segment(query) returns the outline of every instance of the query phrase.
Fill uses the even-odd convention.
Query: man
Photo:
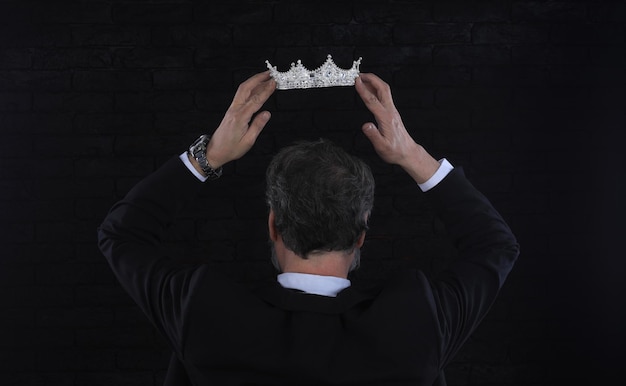
[[[515,237],[491,204],[465,179],[461,170],[452,167],[444,158],[440,163],[410,137],[393,102],[389,86],[374,74],[362,74],[355,81],[355,89],[377,122],[364,124],[362,129],[383,161],[403,167],[430,200],[457,246],[460,259],[435,279],[417,271],[403,272],[380,288],[361,289],[351,285],[346,276],[358,263],[359,249],[363,244],[373,200],[373,177],[364,163],[325,141],[300,143],[283,150],[272,160],[267,172],[268,226],[274,261],[281,273],[276,281],[251,289],[232,282],[203,265],[179,266],[164,257],[159,238],[181,207],[191,204],[198,191],[213,188],[207,178],[217,178],[223,165],[245,155],[271,117],[269,111],[258,112],[277,87],[267,72],[255,75],[241,84],[222,122],[209,140],[206,136],[178,158],[173,159],[133,188],[124,199],[115,205],[99,229],[99,245],[121,283],[170,344],[175,354],[168,376],[168,384],[223,385],[427,385],[446,383],[439,375],[490,308],[519,253]]]

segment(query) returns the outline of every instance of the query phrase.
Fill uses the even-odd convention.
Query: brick
[[[192,110],[195,106],[193,93],[186,91],[178,92],[126,92],[116,93],[115,98],[115,110],[120,111],[139,112],[174,111],[187,111]]]
[[[28,242],[32,242],[35,240],[34,233],[34,227],[32,224],[22,223],[8,223],[3,226],[3,231],[0,235],[0,241],[5,242],[15,242],[19,243]]]
[[[487,107],[494,107],[510,105],[512,103],[513,93],[511,89],[496,87],[473,87],[471,88],[438,88],[435,93],[435,105],[440,108],[456,108]]]
[[[509,20],[509,5],[505,2],[494,0],[485,0],[468,2],[464,1],[454,0],[452,1],[438,1],[433,4],[433,13],[435,21],[452,22],[480,22],[503,21]]]
[[[153,27],[152,32],[152,40],[160,46],[190,46],[199,48],[206,47],[213,49],[221,48],[218,51],[228,46],[232,43],[232,31],[229,26],[220,24],[183,24],[185,25],[161,26],[161,25]]]
[[[550,83],[556,85],[572,85],[609,86],[617,84],[623,84],[626,78],[626,74],[621,67],[561,67],[550,70]]]
[[[0,47],[38,47],[42,46],[49,47],[61,47],[71,45],[71,35],[70,28],[65,25],[32,25],[28,22],[23,24],[14,26],[7,24],[0,25]]]
[[[439,24],[398,24],[394,26],[393,35],[393,40],[395,44],[412,44],[463,43],[469,42],[471,38],[471,25],[466,23],[443,23]]]
[[[234,241],[252,239],[255,233],[260,236],[265,238],[267,235],[267,220],[238,220],[240,219],[218,220],[211,219],[204,222],[198,232],[198,239],[202,241],[230,240]]]
[[[75,330],[76,338],[76,347],[85,348],[118,348],[141,347],[151,346],[154,341],[154,337],[152,329],[148,329],[137,327],[113,327],[109,328],[78,328]]]
[[[26,69],[31,67],[32,63],[31,54],[31,50],[22,48],[18,49],[6,49],[0,50],[0,68],[5,69]]]
[[[550,2],[530,1],[517,1],[512,4],[512,19],[516,21],[548,21],[552,22],[559,21],[586,21],[587,15],[587,4],[583,2],[549,1]]]
[[[155,120],[155,128],[158,132],[163,134],[180,133],[192,133],[196,135],[207,130],[214,130],[211,128],[217,128],[223,117],[223,113],[189,112],[184,113],[158,113]]]
[[[107,71],[101,71],[94,70],[90,71],[75,71],[73,75],[72,84],[73,89],[80,91],[114,91],[133,90],[140,91],[152,89],[152,77],[150,73],[145,71],[127,71],[123,70]]]
[[[117,3],[112,6],[111,12],[113,21],[116,23],[141,24],[146,23],[150,24],[155,23],[187,23],[192,21],[192,8],[191,4],[169,4],[165,3],[161,4],[129,3]]]
[[[111,8],[110,4],[95,2],[78,2],[66,3],[61,5],[54,3],[42,2],[31,8],[32,15],[34,22],[55,23],[111,23]]]
[[[274,51],[265,47],[250,47],[243,50],[234,47],[226,49],[216,49],[212,47],[200,47],[195,50],[194,61],[195,68],[215,68],[216,72],[223,68],[238,68],[244,66],[249,67],[254,69],[253,73],[260,72],[266,70],[265,60],[271,59]],[[241,81],[245,80],[251,74],[247,74]],[[325,51],[323,58],[329,52]],[[292,58],[289,60],[293,61],[296,60]]]
[[[125,292],[121,286],[116,283],[111,285],[97,285],[80,286],[76,287],[75,302],[77,306],[93,306],[110,305],[114,306],[123,305],[129,305],[134,304],[129,295]]]
[[[626,100],[626,92],[623,87],[617,87],[610,86],[606,87],[595,87],[590,90],[590,100],[593,101],[590,106],[598,107],[600,106],[605,110],[609,109],[615,111],[621,110]],[[615,116],[611,116],[611,118],[616,118]]]
[[[268,23],[272,21],[273,15],[273,8],[271,4],[262,2],[257,3],[243,2],[204,2],[194,6],[194,21],[206,22],[218,24],[224,23],[243,24]],[[279,15],[283,8],[288,8],[291,6],[288,2],[280,5],[276,11]],[[276,18],[281,18],[277,15]]]
[[[308,46],[312,44],[311,27],[307,25],[289,24],[284,24],[280,25],[274,24],[266,24],[258,25],[239,25],[234,27],[233,32],[233,42],[234,46],[262,46],[271,41],[275,47],[286,46]]]
[[[0,282],[2,282],[4,286],[32,285],[34,281],[34,269],[30,266],[19,264],[21,265],[13,265],[3,264],[0,268]]]
[[[198,110],[208,111],[218,113],[225,113],[230,105],[234,95],[234,91],[223,91],[200,90],[193,93],[195,94],[194,98],[195,106]]]
[[[454,46],[450,45],[448,46],[435,47],[433,54],[433,64],[438,65],[500,65],[509,63],[511,59],[510,48],[503,46],[470,46],[464,45]]]
[[[475,24],[472,30],[472,43],[477,44],[501,44],[512,45],[534,43],[543,43],[548,41],[549,31],[548,27],[540,24],[515,24],[493,23],[482,23],[480,24]]]
[[[22,71],[10,70],[8,71],[0,71],[0,90],[7,91],[52,90],[56,91],[69,90],[71,82],[71,73],[62,71]]]
[[[360,46],[356,52],[355,59],[359,57],[363,57],[361,68],[370,66],[393,65],[400,63],[404,65],[415,64],[420,65],[432,63],[432,47],[428,46],[412,46],[390,47],[379,46],[375,47],[369,46]]]
[[[150,371],[136,371],[132,372],[92,372],[76,373],[74,386],[105,386],[109,385],[132,386],[154,386],[153,373]]]
[[[34,249],[32,245],[24,244],[7,243],[3,245],[3,250],[4,252],[0,260],[0,264],[30,264],[32,255]]]
[[[373,3],[365,5],[354,6],[353,12],[355,21],[364,24],[389,23],[406,22],[427,22],[432,20],[431,11],[431,6],[428,2],[422,1],[414,1],[409,3],[397,3],[393,2]]]
[[[476,151],[491,151],[509,148],[511,144],[511,136],[509,133],[496,131],[484,131],[474,130],[470,132],[447,132],[443,131],[435,132],[433,138],[433,145],[439,148],[454,152],[467,150]]]
[[[314,26],[312,32],[312,44],[317,45],[327,45],[331,46],[338,45],[385,45],[391,43],[392,31],[391,27],[383,24],[377,25],[357,25],[324,25]]]
[[[34,49],[32,55],[32,66],[34,69],[51,70],[65,70],[78,67],[83,68],[106,68],[111,66],[112,62],[111,56],[108,50],[97,48],[48,48],[46,49]]]
[[[112,54],[113,56],[113,62],[116,67],[129,68],[166,68],[189,67],[192,65],[193,52],[188,48],[167,48],[162,47],[158,48],[125,48],[115,49]]]
[[[77,219],[86,220],[100,220],[104,218],[108,212],[111,206],[111,203],[109,199],[79,199],[75,201],[75,206],[73,209],[74,214]]]
[[[0,382],[4,385],[19,386],[23,385],[34,386],[38,385],[59,386],[74,386],[74,381],[75,375],[71,373],[60,373],[56,372],[48,373],[34,373],[30,372],[26,373],[18,372],[14,372],[10,373],[0,373]]]
[[[142,136],[119,136],[116,141],[115,146],[115,153],[124,156],[140,155],[153,156],[157,154],[162,154],[168,157],[173,155],[182,153],[189,145],[190,142],[180,136],[171,136],[164,135],[160,136],[152,136],[148,137]]]
[[[82,349],[60,350],[54,350],[48,350],[38,351],[36,358],[37,369],[45,371],[52,371],[60,369],[84,371],[114,370],[115,366],[115,352],[112,350],[86,350]]]
[[[109,308],[99,307],[85,307],[79,304],[79,307],[67,308],[47,308],[38,310],[36,318],[37,325],[41,327],[93,327],[108,326],[112,324],[113,320],[113,310]]]
[[[150,43],[151,38],[150,27],[115,25],[106,25],[88,24],[86,25],[77,25],[72,27],[71,31],[72,41],[74,45],[81,46],[127,46],[146,45]]]
[[[73,115],[66,113],[52,113],[48,114],[44,113],[0,113],[0,125],[3,129],[4,133],[19,133],[28,132],[33,134],[42,133],[69,133],[72,129],[72,121]]]
[[[529,109],[555,108],[564,109],[582,108],[590,104],[594,99],[590,91],[576,87],[567,87],[559,88],[543,86],[523,88],[514,90],[513,105],[520,108]]]
[[[550,35],[550,42],[558,44],[574,44],[579,46],[583,45],[600,46],[618,46],[623,47],[625,40],[625,33],[624,26],[619,24],[610,24],[588,23],[586,24],[556,24],[552,27]]]
[[[31,108],[31,94],[24,92],[15,92],[11,93],[5,92],[0,92],[0,112],[20,112],[29,111]]]
[[[0,331],[0,347],[6,347],[23,348],[36,347],[40,348],[49,347],[70,347],[73,343],[73,332],[66,328],[23,328],[19,329],[14,329],[10,331]]]
[[[593,2],[588,4],[589,20],[595,22],[624,22],[626,19],[626,4],[622,1],[604,1],[602,2]]]
[[[73,263],[53,264],[43,263],[36,266],[35,279],[38,284],[49,285],[53,285],[86,284],[93,282],[94,270],[94,264],[78,263]],[[68,241],[72,239],[71,237],[56,238],[57,241]],[[58,227],[60,224],[54,224],[52,225]],[[94,237],[95,239],[95,231],[93,231]]]
[[[153,159],[144,157],[119,157],[113,158],[111,157],[103,158],[83,158],[75,161],[75,172],[78,177],[95,177],[110,176],[114,177],[127,176],[145,176],[154,170]]]
[[[33,151],[42,156],[94,156],[111,154],[113,149],[113,138],[99,137],[77,137],[72,138],[64,137],[40,137],[35,140],[33,144]]]
[[[114,96],[109,93],[77,92],[60,92],[54,93],[41,92],[33,94],[33,109],[37,111],[48,112],[86,112],[109,111],[113,110]]]
[[[18,221],[26,219],[30,219],[36,221],[42,221],[69,218],[72,210],[73,203],[72,200],[66,198],[62,200],[28,201],[17,201],[11,202],[11,206],[1,211],[2,217],[8,221]]]
[[[591,47],[590,50],[591,64],[596,65],[601,65],[622,66],[626,65],[626,47]]]
[[[68,306],[72,306],[73,302],[73,296],[72,289],[68,287],[32,286],[25,287],[22,286],[18,287],[4,287],[0,293],[0,300],[2,300],[2,304],[8,307],[22,308],[29,307],[39,307]]]
[[[134,305],[132,306],[118,306],[114,308],[115,314],[115,326],[142,326],[145,328],[153,328],[149,320],[143,312],[138,306]]]
[[[148,133],[153,131],[154,124],[151,114],[147,113],[96,113],[84,114],[78,113],[75,118],[73,124],[70,125],[74,132],[81,134],[94,134],[129,133]]]
[[[42,181],[37,181],[38,190],[33,197],[40,199],[45,198],[50,199],[69,198],[67,197],[78,198],[96,198],[109,197],[114,190],[113,179],[100,178],[97,180],[87,180],[78,179],[72,178]]]
[[[154,82],[154,88],[158,90],[194,90],[198,89],[221,90],[233,90],[233,86],[232,81],[228,75],[220,76],[216,76],[216,70],[157,70],[153,72]]]
[[[33,350],[8,350],[2,349],[0,352],[0,381],[4,385],[25,385],[28,383],[21,383],[10,381],[5,381],[8,374],[14,374],[20,372],[31,372],[35,369],[34,352]]]
[[[540,65],[551,64],[572,65],[589,63],[588,47],[553,47],[529,46],[519,46],[517,47],[512,47],[512,61],[516,64],[527,64]]]
[[[545,84],[549,76],[548,70],[541,67],[517,66],[507,66],[503,67],[489,66],[477,67],[473,69],[473,84],[483,86],[510,86],[517,85],[530,86],[528,85],[536,86]]]
[[[344,24],[349,23],[352,17],[352,10],[351,4],[346,4],[338,3],[332,5],[332,12],[325,7],[317,6],[311,3],[304,6],[298,3],[284,3],[277,5],[274,9],[273,21],[279,23],[285,23],[330,24],[339,23]],[[267,5],[263,5],[263,9],[271,12],[271,8]],[[236,14],[239,12],[232,12]]]
[[[409,68],[402,68],[397,71],[394,77],[394,83],[398,85],[396,88],[404,87],[427,86],[461,86],[468,85],[471,80],[471,71],[469,67],[461,66],[413,66]]]

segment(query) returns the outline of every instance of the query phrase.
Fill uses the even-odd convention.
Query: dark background
[[[434,154],[464,168],[470,180],[492,200],[514,230],[522,247],[521,257],[490,314],[447,369],[449,385],[522,385],[599,384],[620,373],[624,356],[624,214],[624,149],[625,6],[623,1],[374,1],[335,2],[95,1],[0,1],[0,314],[0,385],[160,385],[169,356],[165,344],[118,285],[96,246],[96,228],[110,206],[138,181],[170,157],[180,154],[200,133],[214,131],[241,80],[265,69],[265,59],[285,70],[298,58],[311,68],[319,66],[329,53],[342,68],[363,56],[361,71],[375,73],[391,84],[397,106],[414,138]],[[188,211],[173,228],[168,244],[174,255],[219,266],[243,281],[274,274],[268,260],[263,173],[269,159],[279,148],[296,139],[329,138],[366,159],[377,176],[376,206],[364,252],[362,267],[352,280],[377,280],[409,265],[437,271],[455,256],[444,233],[414,185],[399,169],[380,162],[359,128],[370,117],[352,87],[321,90],[276,92],[267,105],[274,116],[249,155],[225,168],[224,177],[208,188],[198,211]]]

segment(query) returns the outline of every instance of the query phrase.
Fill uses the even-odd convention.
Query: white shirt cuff
[[[202,182],[204,182],[209,178],[205,176],[204,176],[197,171],[189,159],[187,152],[183,152],[179,157],[187,168],[189,169],[192,174]]]
[[[424,183],[418,184],[419,188],[424,192],[425,192],[431,189],[441,182],[448,174],[453,168],[449,161],[448,162],[446,158],[442,158],[444,159],[439,160],[440,166],[436,172],[426,181]]]

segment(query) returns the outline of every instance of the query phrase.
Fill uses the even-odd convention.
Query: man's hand
[[[374,74],[362,73],[355,79],[355,88],[367,107],[375,117],[378,127],[373,123],[369,122],[362,125],[362,130],[371,142],[379,156],[386,162],[399,165],[419,183],[427,181],[439,168],[439,163],[426,152],[424,148],[415,142],[407,131],[393,102],[390,86]]]
[[[212,136],[207,146],[207,159],[210,165],[215,169],[229,162],[240,158],[249,151],[254,144],[258,136],[271,117],[270,111],[263,111],[254,116],[276,89],[276,83],[269,75],[269,71],[253,75],[239,86],[231,104],[219,126]]]

